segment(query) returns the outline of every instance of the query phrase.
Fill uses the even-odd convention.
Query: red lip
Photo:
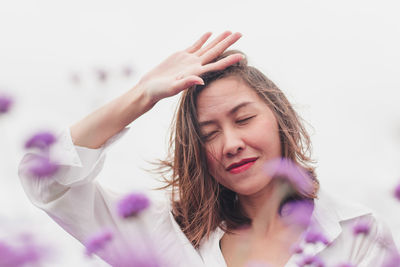
[[[228,171],[230,171],[234,169],[242,166],[249,163],[253,162],[257,160],[257,157],[252,157],[254,158],[250,158],[242,159],[241,161],[234,163],[230,165],[225,169]]]

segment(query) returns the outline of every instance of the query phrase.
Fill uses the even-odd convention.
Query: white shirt
[[[68,128],[58,136],[58,142],[50,148],[50,157],[61,165],[60,171],[50,178],[39,179],[32,177],[27,171],[27,167],[32,154],[28,152],[22,160],[19,167],[19,174],[24,190],[33,204],[42,209],[54,220],[69,233],[82,242],[95,233],[105,229],[112,229],[116,236],[104,251],[99,251],[98,255],[110,264],[114,264],[126,253],[131,253],[133,248],[137,251],[148,251],[148,247],[139,245],[151,242],[155,252],[161,258],[164,266],[192,266],[223,267],[227,266],[219,246],[219,242],[224,233],[222,229],[218,228],[212,233],[209,239],[203,240],[198,250],[193,247],[172,216],[169,200],[152,202],[150,208],[143,212],[139,218],[128,220],[120,218],[116,211],[116,204],[122,195],[111,192],[94,180],[101,170],[105,160],[105,154],[112,144],[126,133],[129,128],[125,128],[106,142],[103,146],[97,149],[92,149],[73,145]],[[312,221],[316,224],[331,243],[331,246],[306,244],[303,238],[301,243],[307,255],[318,255],[327,266],[336,266],[341,263],[352,263],[359,267],[381,266],[384,261],[395,247],[389,230],[369,209],[337,199],[320,190],[318,197],[314,202]],[[352,230],[354,223],[359,220],[368,221],[371,225],[370,235],[361,235],[354,237]],[[295,254],[287,261],[286,267],[299,266],[295,264],[301,259],[301,255]]]

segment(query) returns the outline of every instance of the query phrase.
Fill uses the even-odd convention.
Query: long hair
[[[273,112],[278,123],[282,157],[289,159],[306,170],[313,184],[313,192],[298,197],[310,199],[316,198],[320,183],[316,180],[315,168],[311,165],[315,162],[311,158],[311,145],[310,138],[303,124],[301,119],[280,89],[262,73],[257,69],[247,65],[248,60],[244,59],[223,70],[207,73],[201,76],[205,84],[193,86],[183,92],[172,123],[169,145],[169,153],[167,159],[160,161],[159,169],[166,185],[157,189],[171,189],[172,196],[171,200],[172,212],[175,219],[189,240],[195,248],[199,247],[203,238],[208,238],[209,234],[219,226],[225,231],[247,224],[251,224],[251,220],[241,209],[236,200],[236,193],[219,184],[208,171],[206,155],[197,117],[197,98],[200,92],[215,80],[233,76],[239,78],[257,93]],[[230,50],[222,54],[216,61],[234,53],[244,53],[234,50]]]

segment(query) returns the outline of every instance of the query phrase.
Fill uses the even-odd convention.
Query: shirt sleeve
[[[59,166],[59,170],[50,177],[37,177],[31,174],[29,169],[38,151],[31,151],[24,155],[19,165],[18,173],[24,190],[32,203],[44,211],[57,223],[75,238],[84,243],[92,236],[106,229],[111,229],[115,232],[120,231],[124,224],[115,210],[115,206],[120,196],[102,187],[94,180],[103,167],[106,151],[129,130],[125,128],[107,141],[104,145],[97,149],[75,146],[72,141],[69,129],[63,131],[57,135],[57,142],[51,146],[48,152],[50,160],[56,162]],[[122,238],[116,238],[105,255],[98,254],[109,263],[114,264],[124,247]]]
[[[43,178],[39,177],[35,177],[29,171],[30,164],[37,152],[31,151],[25,154],[19,165],[18,172],[22,185],[28,197],[32,203],[40,208],[44,208],[56,199],[58,199],[71,188],[87,184],[93,181],[99,173],[103,167],[107,150],[130,129],[126,128],[121,131],[112,137],[104,144],[100,148],[94,149],[74,145],[72,141],[69,129],[65,129],[57,135],[57,141],[49,150],[49,157],[51,161],[56,162],[59,166],[59,170],[51,176]]]
[[[113,266],[121,265],[121,259],[136,252],[141,248],[142,254],[149,252],[151,247],[156,247],[154,254],[160,259],[162,254],[163,266],[186,266],[189,261],[193,267],[202,265],[201,258],[178,226],[172,215],[168,199],[151,200],[151,204],[149,208],[140,213],[140,217],[129,219],[124,219],[119,216],[116,210],[116,206],[122,195],[113,192],[102,186],[95,180],[103,166],[107,150],[127,132],[129,128],[125,128],[107,141],[101,148],[93,149],[73,145],[69,129],[63,131],[58,135],[57,143],[53,145],[49,151],[49,157],[59,165],[59,170],[50,177],[34,177],[29,171],[30,162],[35,156],[34,152],[27,153],[20,162],[19,169],[19,176],[23,187],[28,197],[33,204],[46,212],[50,217],[70,234],[83,243],[90,237],[104,230],[112,230],[114,237],[108,247],[96,254]]]

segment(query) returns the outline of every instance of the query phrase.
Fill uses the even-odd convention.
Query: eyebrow
[[[243,102],[232,108],[228,113],[229,115],[233,115],[235,113],[240,109],[244,107],[248,106],[252,104],[254,104],[254,102],[253,102],[247,101],[249,102]],[[207,121],[199,122],[199,125],[200,127],[212,124],[214,124],[217,122],[214,120],[209,120]]]

